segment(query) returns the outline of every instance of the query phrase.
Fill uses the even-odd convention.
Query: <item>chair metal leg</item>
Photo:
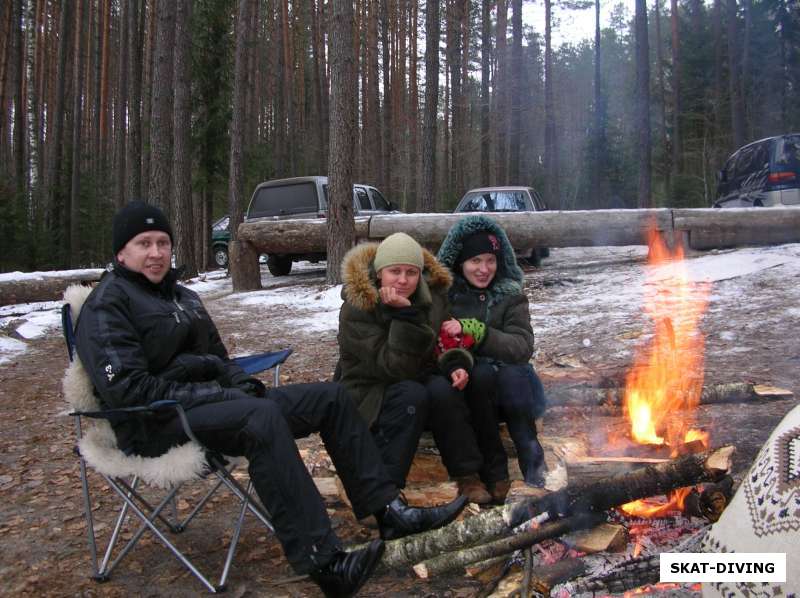
[[[231,475],[226,475],[227,471],[224,473],[217,471],[216,473],[227,487],[241,500],[246,502],[247,509],[257,517],[270,531],[274,533],[274,528],[270,520],[270,514],[263,505],[252,500],[250,495]]]
[[[126,504],[141,520],[142,526],[128,543],[109,568],[109,573],[130,550],[140,537],[147,527],[170,551],[210,592],[216,593],[216,588],[191,562],[161,531],[154,523],[160,511],[171,499],[178,488],[173,489],[157,507],[150,517],[142,511],[126,491],[115,479],[105,476],[104,477]]]
[[[112,568],[108,568],[108,564],[113,550],[117,542],[128,511],[127,501],[122,507],[106,549],[105,553],[98,575],[103,579],[107,579]],[[133,494],[138,483],[138,478],[134,477],[130,485],[128,485],[128,498]],[[103,476],[108,482],[109,478],[104,475]]]
[[[84,509],[87,526],[87,538],[90,551],[92,566],[92,578],[100,579],[97,561],[97,547],[93,520],[91,498],[88,485],[88,478],[86,464],[84,459],[76,445],[75,450],[79,457],[79,465],[84,504]],[[76,438],[80,439],[82,436],[80,417],[76,417]]]
[[[249,498],[252,485],[252,481],[249,481],[246,491],[247,495],[243,501],[237,520],[225,562],[223,567],[223,571],[217,588],[224,591],[229,572],[240,537],[245,515],[248,509]]]

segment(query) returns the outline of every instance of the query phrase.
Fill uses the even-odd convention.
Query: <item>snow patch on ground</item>
[[[16,356],[26,351],[27,346],[24,342],[4,336],[0,335],[0,364],[7,362]]]

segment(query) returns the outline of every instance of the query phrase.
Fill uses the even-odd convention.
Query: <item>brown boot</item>
[[[458,493],[466,497],[470,502],[482,505],[488,504],[492,501],[492,497],[487,490],[484,484],[479,478],[477,474],[460,477],[455,479],[458,485]]]
[[[510,480],[506,479],[495,482],[491,488],[491,496],[494,503],[499,504],[503,504],[509,491],[511,485]]]

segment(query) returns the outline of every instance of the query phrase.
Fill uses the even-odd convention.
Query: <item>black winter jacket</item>
[[[76,327],[76,341],[77,353],[93,384],[102,406],[112,408],[146,405],[158,400],[176,400],[187,410],[202,404],[226,400],[226,388],[248,377],[229,357],[216,328],[196,293],[176,283],[176,271],[171,271],[160,284],[155,285],[142,275],[116,264],[113,271],[108,272],[87,299],[81,310]],[[128,453],[148,454],[148,440],[157,421],[156,415],[112,421],[120,449]]]

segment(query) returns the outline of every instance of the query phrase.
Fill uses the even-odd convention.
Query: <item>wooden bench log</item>
[[[90,284],[98,281],[104,270],[100,269],[92,269],[90,270],[80,270],[53,272],[39,272],[20,274],[20,278],[11,278],[7,280],[0,280],[0,305],[9,305],[25,303],[48,301],[60,301],[66,288],[73,284],[81,283]]]

